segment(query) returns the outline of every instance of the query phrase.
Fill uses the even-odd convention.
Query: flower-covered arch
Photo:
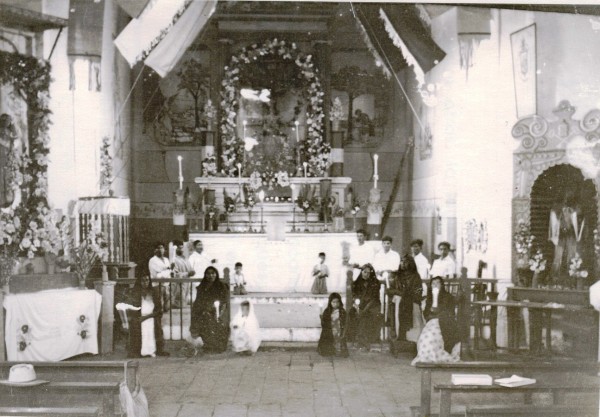
[[[232,57],[229,65],[224,68],[224,78],[222,83],[221,100],[222,116],[220,126],[221,138],[223,146],[222,155],[222,170],[225,175],[232,177],[238,174],[237,164],[243,162],[244,148],[244,140],[237,135],[237,116],[239,108],[238,94],[239,88],[240,72],[245,66],[254,62],[260,57],[271,55],[286,60],[293,61],[299,68],[306,87],[303,91],[303,98],[306,103],[307,137],[302,143],[302,157],[308,163],[307,172],[308,176],[323,176],[330,164],[330,145],[323,139],[323,125],[324,121],[323,102],[324,93],[311,55],[306,55],[299,51],[295,43],[287,43],[283,40],[272,39],[261,45],[254,44],[249,47],[243,47],[237,54]]]

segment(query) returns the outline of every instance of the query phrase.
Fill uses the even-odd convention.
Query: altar
[[[287,233],[284,241],[268,241],[266,234],[234,233],[190,233],[190,242],[198,239],[202,240],[207,255],[218,260],[218,268],[221,272],[226,268],[233,272],[235,262],[242,262],[247,283],[247,290],[251,293],[309,293],[313,279],[311,272],[318,259],[319,252],[325,252],[327,256],[326,263],[331,271],[327,281],[328,291],[345,293],[346,276],[342,263],[343,254],[348,254],[356,240],[354,233]],[[370,245],[380,245],[380,242],[366,242]]]

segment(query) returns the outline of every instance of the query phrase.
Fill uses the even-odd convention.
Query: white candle
[[[182,172],[182,156],[180,155],[176,158],[178,159],[179,171],[179,189],[182,190],[183,177]]]
[[[374,176],[373,174],[374,182],[374,188],[377,189],[378,175],[378,160],[379,156],[376,154],[375,153],[373,158],[374,160]]]
[[[220,314],[219,306],[220,308],[220,301],[218,300],[217,299],[214,303],[214,304],[216,311],[216,317],[218,321]]]
[[[240,185],[241,183],[241,168],[242,164],[238,162],[237,164],[238,172],[238,181]]]
[[[245,120],[243,120],[243,137],[244,141],[246,137],[246,131],[247,121]]]
[[[295,202],[295,184],[290,184],[290,186],[292,193],[292,202]]]
[[[377,176],[378,174],[378,160],[379,156],[376,154],[374,154],[374,176]]]
[[[308,163],[306,162],[303,163],[304,171],[304,176],[306,179],[307,175],[307,171]]]
[[[295,126],[296,138],[298,144],[300,142],[299,135],[299,123],[297,120],[294,122]]]

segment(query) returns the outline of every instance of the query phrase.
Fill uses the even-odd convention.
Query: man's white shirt
[[[453,259],[449,255],[445,258],[441,258],[434,260],[433,264],[431,268],[430,275],[432,277],[448,277],[446,276],[453,277],[456,273],[456,265]]]
[[[414,260],[416,264],[417,268],[417,270],[422,280],[425,280],[429,278],[429,272],[431,268],[431,266],[428,260],[423,254],[424,253],[419,253],[418,255],[414,256]]]
[[[361,267],[368,263],[372,264],[374,260],[375,254],[375,250],[373,246],[369,244],[365,243],[361,245],[357,243],[350,247],[350,258],[349,263],[350,265],[357,264]],[[356,280],[360,273],[360,269],[353,269],[353,278]]]
[[[211,265],[211,259],[205,252],[199,253],[195,251],[190,255],[188,260],[191,266],[195,273],[194,278],[203,278],[205,270]]]
[[[382,248],[374,257],[373,265],[376,272],[391,271],[396,271],[399,269],[400,261],[400,257],[399,253],[391,249],[386,253]]]
[[[150,259],[149,264],[149,268],[150,278],[170,278],[171,276],[170,261],[165,257],[161,258],[157,256],[155,256]],[[158,283],[153,283],[153,286],[158,286]]]

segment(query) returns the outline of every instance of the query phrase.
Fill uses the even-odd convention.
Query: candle
[[[183,177],[182,172],[182,159],[183,159],[181,155],[180,155],[176,158],[178,159],[179,171],[179,189],[182,190]]]
[[[377,176],[378,174],[378,160],[379,156],[376,154],[374,154],[374,175]]]
[[[377,189],[378,173],[378,160],[379,156],[376,154],[375,153],[373,158],[374,160],[374,173],[373,177],[374,179],[374,188]]]
[[[304,170],[304,176],[306,179],[307,175],[307,170],[308,164],[307,162],[303,162]]]
[[[237,164],[238,172],[238,181],[240,185],[241,183],[241,168],[242,164],[238,162]]]
[[[246,137],[246,131],[247,121],[245,120],[243,120],[243,137],[244,141]]]
[[[297,120],[294,122],[295,126],[296,138],[298,144],[300,142],[299,135],[299,123]]]
[[[220,301],[218,300],[217,299],[214,303],[214,304],[216,311],[216,316],[217,320],[219,320],[220,312],[220,308],[219,310],[220,305]]]

